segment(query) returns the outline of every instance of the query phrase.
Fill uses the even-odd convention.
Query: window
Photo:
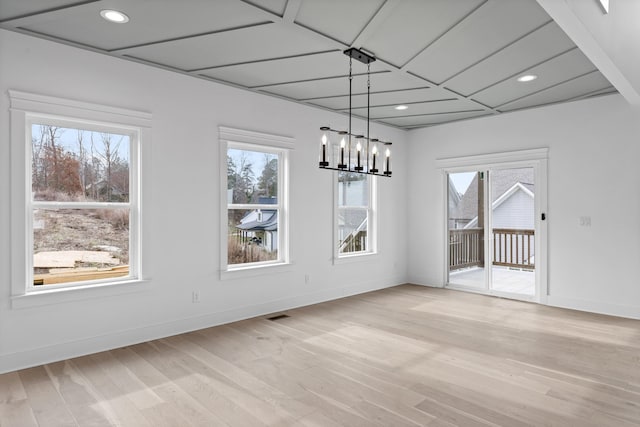
[[[31,177],[32,259],[33,287],[63,284],[70,285],[74,283],[105,279],[130,278],[133,271],[130,267],[130,219],[132,211],[131,188],[131,153],[135,136],[121,131],[82,124],[82,128],[68,121],[54,120],[35,116],[29,120]]]
[[[140,167],[139,142],[143,133],[148,136],[149,114],[49,97],[10,91],[12,107],[12,163],[18,165],[13,173],[12,234],[12,265],[17,266],[12,273],[13,297],[49,294],[53,290],[73,288],[81,289],[103,284],[128,283],[140,278]]]
[[[375,179],[367,175],[348,172],[337,172],[336,213],[336,250],[338,258],[356,255],[375,253],[375,220],[374,213],[375,199],[373,190]]]
[[[248,268],[279,265],[288,263],[288,232],[287,209],[288,189],[287,176],[289,139],[250,132],[221,128],[221,160],[227,164],[223,168],[226,172],[222,178],[225,211],[222,216],[223,254],[222,271],[244,270]]]

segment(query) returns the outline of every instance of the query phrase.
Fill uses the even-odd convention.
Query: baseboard
[[[40,348],[0,355],[0,374],[40,365],[131,345],[219,325],[292,309],[395,286],[406,282],[406,278],[397,278],[392,280],[353,284],[348,286],[335,287],[293,297],[276,300],[254,305],[246,306],[220,312],[212,313],[114,332],[109,334],[66,342]]]
[[[547,305],[557,307],[608,315],[636,319],[640,319],[640,306],[631,306],[607,303],[597,301],[574,298],[549,295],[547,298]]]
[[[631,306],[607,303],[596,301],[548,295],[539,304],[582,311],[628,318],[635,319],[640,319],[640,306]],[[430,284],[428,281],[422,281],[421,279],[413,278],[408,281],[408,283],[429,287],[440,288],[444,286]],[[463,290],[473,292],[473,290],[467,289]],[[481,291],[476,293],[484,294]]]
[[[407,281],[407,283],[422,286],[437,288],[442,288],[445,287],[441,284],[435,284],[431,281],[427,279],[414,277],[412,278],[410,277]]]

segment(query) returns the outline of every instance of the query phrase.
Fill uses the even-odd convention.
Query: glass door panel
[[[448,235],[448,284],[482,289],[486,289],[485,250],[485,217],[484,213],[485,173],[481,171],[472,171],[470,172],[452,173],[448,174],[448,215],[447,219]]]
[[[491,212],[490,217],[491,226],[489,235],[490,243],[491,259],[490,290],[498,292],[531,296],[535,296],[535,176],[533,167],[521,167],[523,168],[491,169],[490,174]]]

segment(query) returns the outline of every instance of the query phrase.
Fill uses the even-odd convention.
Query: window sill
[[[367,252],[365,253],[361,253],[350,255],[338,256],[334,256],[333,260],[333,264],[335,265],[348,264],[352,263],[370,261],[379,254],[376,252]]]
[[[11,305],[12,309],[18,309],[49,305],[96,298],[100,298],[133,293],[149,290],[152,283],[148,280],[141,280],[136,279],[127,281],[106,283],[83,286],[34,291],[21,295],[11,296]]]
[[[256,266],[240,267],[228,270],[220,270],[220,280],[238,279],[242,278],[260,276],[266,274],[273,274],[289,272],[293,271],[293,263],[277,263],[279,264],[262,265]]]

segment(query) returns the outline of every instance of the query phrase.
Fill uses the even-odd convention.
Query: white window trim
[[[378,223],[377,218],[378,188],[377,181],[378,177],[371,175],[367,175],[369,184],[369,199],[367,233],[369,250],[355,253],[339,254],[339,240],[338,225],[339,211],[338,188],[338,177],[339,171],[333,173],[334,208],[333,229],[334,240],[333,238],[333,265],[363,261],[378,254]]]
[[[142,284],[149,275],[143,270],[141,213],[143,203],[141,190],[142,184],[142,171],[148,169],[143,153],[150,148],[152,114],[79,101],[9,90],[11,126],[11,224],[11,308],[20,308],[135,292],[149,288],[149,284]],[[126,129],[128,134],[135,133],[137,143],[129,162],[135,163],[138,173],[131,178],[131,193],[138,203],[131,203],[135,211],[131,214],[130,227],[132,240],[137,243],[130,250],[131,266],[134,278],[112,279],[87,282],[65,286],[56,286],[36,289],[29,285],[28,280],[32,273],[28,270],[32,265],[31,178],[30,152],[27,137],[30,132],[27,128],[35,119],[62,125],[85,125],[89,128],[120,132]]]
[[[290,161],[290,152],[295,148],[295,138],[219,126],[220,190],[220,280],[250,277],[260,275],[266,272],[275,273],[290,271],[292,263],[290,258],[291,246],[289,219],[290,219],[289,195],[291,190],[291,185],[289,177]],[[238,148],[257,151],[273,149],[281,150],[279,156],[279,165],[278,190],[279,219],[278,232],[278,248],[279,260],[230,267],[227,263],[227,241],[228,219],[227,188],[227,175],[226,160],[229,143]],[[247,209],[268,209],[274,205],[247,204]],[[236,207],[243,207],[243,205],[236,205]]]

